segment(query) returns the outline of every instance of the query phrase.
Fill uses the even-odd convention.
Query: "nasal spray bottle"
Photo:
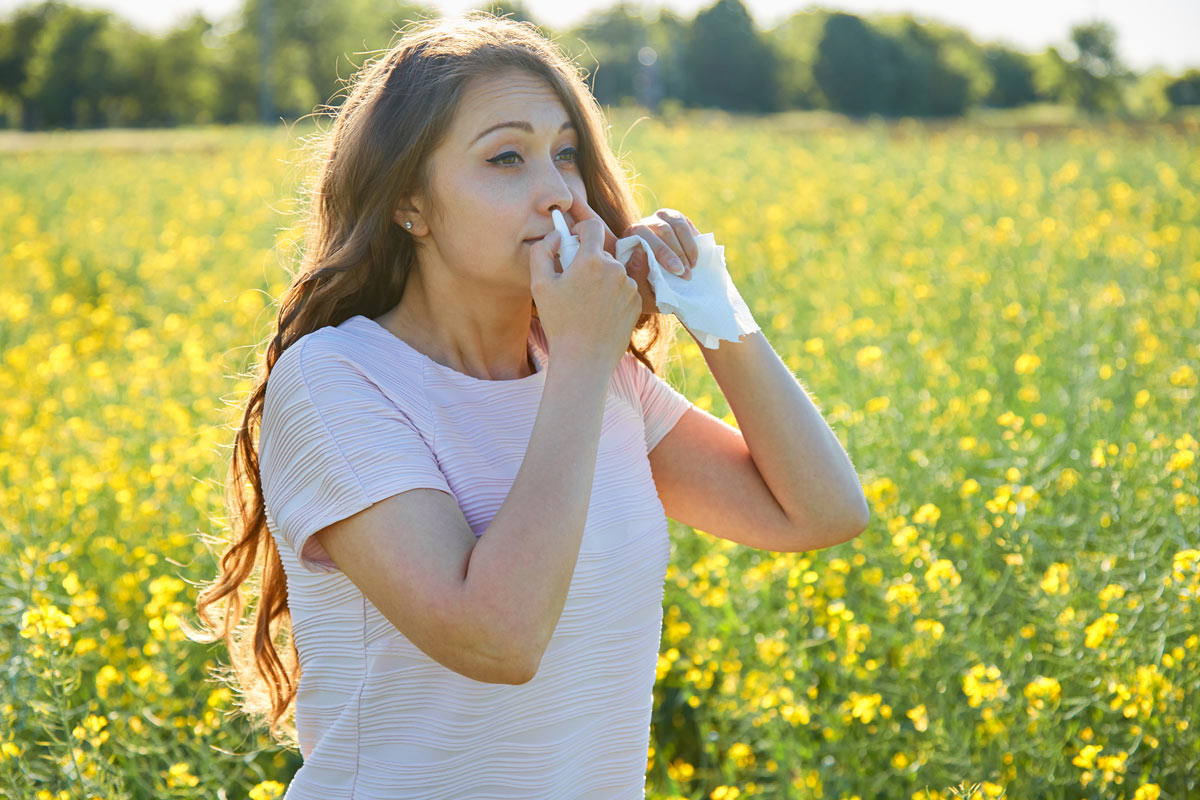
[[[558,256],[564,272],[577,254],[580,245],[578,237],[571,234],[570,230],[562,213],[558,208],[553,208],[552,217],[555,228],[559,235],[561,241]]]

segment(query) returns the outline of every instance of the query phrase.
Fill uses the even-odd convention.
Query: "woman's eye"
[[[491,163],[496,163],[505,166],[515,166],[515,162],[508,161],[511,159],[520,159],[521,157],[515,152],[509,151],[488,160]],[[579,157],[576,148],[568,147],[561,151],[558,155],[570,155],[569,163],[575,163]]]
[[[515,158],[520,158],[516,153],[508,152],[495,157],[489,160],[489,163],[499,163],[507,166],[513,165],[505,160]]]

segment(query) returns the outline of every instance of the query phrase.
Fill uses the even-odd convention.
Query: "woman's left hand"
[[[667,269],[689,280],[698,256],[698,247],[695,240],[701,235],[695,225],[683,214],[673,209],[663,208],[628,227],[618,238],[624,238],[635,235],[641,236],[650,246],[658,263]],[[643,314],[659,313],[653,289],[648,278],[649,271],[648,260],[643,248],[635,248],[626,264],[626,272],[636,280],[643,300]]]

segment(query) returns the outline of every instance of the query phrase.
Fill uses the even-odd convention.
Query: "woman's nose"
[[[540,206],[548,216],[551,209],[556,207],[564,213],[573,205],[574,199],[572,191],[561,172],[557,169],[552,169],[541,190]]]

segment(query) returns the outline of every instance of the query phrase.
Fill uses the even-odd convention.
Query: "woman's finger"
[[[601,220],[597,218],[581,220],[575,227],[573,232],[579,239],[579,251],[581,252],[601,249],[604,243],[606,229]],[[605,251],[607,255],[612,256],[612,254]]]
[[[656,218],[651,227],[685,265],[689,267],[694,266],[694,259],[689,256],[682,242],[688,235],[687,231],[681,234],[679,230],[669,224],[663,224],[661,218]]]
[[[617,238],[604,220],[588,205],[586,195],[572,186],[570,190],[573,198],[572,204],[569,211],[564,210],[569,220],[572,233],[575,233],[574,224],[589,219],[596,219],[603,225],[604,237],[603,249],[611,255],[615,255],[615,251]]]
[[[676,237],[677,243],[681,245],[680,252],[685,254],[689,265],[694,267],[698,259],[698,248],[695,239],[699,236],[699,232],[687,217],[675,210],[665,208],[657,210],[656,215],[667,223]]]
[[[648,243],[658,263],[676,275],[687,278],[690,274],[690,269],[663,239],[663,234],[675,239],[674,235],[669,228],[660,232],[654,230],[643,224],[635,224],[628,229],[627,235],[638,235]],[[674,246],[678,247],[678,242],[676,238]]]

